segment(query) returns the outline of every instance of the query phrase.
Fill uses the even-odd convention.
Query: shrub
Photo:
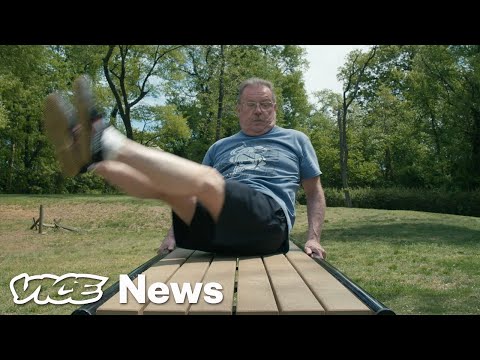
[[[387,210],[408,210],[463,215],[480,217],[480,191],[464,192],[450,192],[438,190],[399,188],[382,188],[378,189],[366,188],[350,189],[350,194],[352,201],[352,206],[358,208],[386,209]],[[324,188],[327,207],[341,207],[345,206],[343,190],[328,188]],[[306,204],[306,198],[303,189],[300,189],[297,199],[298,203],[302,204]]]

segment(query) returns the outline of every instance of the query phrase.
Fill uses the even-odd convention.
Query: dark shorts
[[[278,253],[285,253],[289,250],[287,221],[283,210],[274,199],[244,184],[234,181],[227,181],[225,189],[225,202],[217,223],[215,223],[208,211],[198,202],[190,227],[186,224],[173,212],[173,226],[177,246],[184,248],[231,255],[251,256]]]

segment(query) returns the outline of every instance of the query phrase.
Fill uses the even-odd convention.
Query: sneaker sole
[[[68,119],[66,115],[63,99],[57,94],[51,94],[47,96],[44,113],[46,132],[48,137],[55,147],[56,156],[60,163],[63,173],[68,176],[74,176],[80,171],[80,165],[76,162],[72,151],[73,139],[68,126]]]
[[[76,107],[78,111],[79,122],[81,126],[81,129],[78,142],[80,158],[83,164],[87,164],[91,162],[91,138],[92,126],[90,116],[91,109],[93,108],[93,100],[91,94],[90,86],[86,77],[82,76],[74,80],[73,88]]]

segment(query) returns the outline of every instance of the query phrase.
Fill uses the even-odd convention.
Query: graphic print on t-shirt
[[[230,168],[228,172],[223,175],[227,178],[236,177],[240,176],[244,173],[256,173],[257,175],[268,176],[272,176],[276,174],[275,168],[275,164],[278,160],[278,150],[273,148],[270,146],[261,145],[253,146],[248,146],[242,143],[242,145],[230,151],[228,160],[229,164],[224,164]]]

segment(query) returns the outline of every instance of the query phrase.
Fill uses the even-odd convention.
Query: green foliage
[[[309,103],[304,87],[303,76],[306,65],[304,48],[292,45],[206,45],[181,47],[146,45],[121,46],[47,45],[0,45],[0,193],[52,193],[109,191],[102,182],[62,178],[50,144],[44,134],[42,114],[45,95],[56,90],[71,98],[72,81],[80,74],[91,75],[99,107],[119,130],[128,135],[128,121],[133,126],[131,133],[137,141],[148,146],[158,147],[193,160],[200,162],[209,146],[218,138],[229,136],[239,131],[236,109],[237,85],[246,78],[256,76],[271,80],[276,88],[279,125],[304,131],[312,141],[323,173],[322,182],[326,188],[341,188],[339,135],[336,111],[342,103],[342,96],[327,90],[318,92],[313,104]],[[479,190],[480,183],[480,45],[457,45],[453,46],[381,45],[361,78],[354,72],[352,80],[360,79],[357,97],[348,108],[347,140],[349,187],[354,188],[419,188],[429,190],[440,189],[449,193]],[[348,55],[346,65],[358,59],[356,70],[366,60],[367,52],[355,51]],[[109,49],[113,50],[106,66],[113,85],[107,85],[103,60]],[[345,65],[339,72],[339,78],[346,82],[348,73]]]
[[[480,103],[478,94],[480,90],[480,46],[420,46],[413,61],[413,67],[408,77],[408,83],[410,90],[408,96],[412,103],[419,111],[422,118],[419,124],[419,129],[430,137],[431,155],[437,171],[443,174],[443,178],[449,188],[470,190],[478,188],[480,184],[480,124]]]
[[[0,191],[5,192],[21,193],[38,192],[38,188],[42,185],[40,180],[48,165],[42,159],[47,154],[46,139],[42,131],[41,119],[42,115],[42,108],[45,92],[49,85],[49,79],[46,71],[47,65],[45,61],[47,57],[45,48],[40,46],[0,46],[0,97],[4,113],[8,114],[6,124],[0,131]]]
[[[104,194],[119,194],[120,192],[115,188],[109,184],[101,177],[93,173],[84,173],[72,178],[67,178],[64,185],[65,193],[84,194],[93,194],[97,195]]]
[[[340,186],[341,183],[338,158],[339,158],[338,142],[338,131],[334,123],[325,115],[320,112],[315,112],[308,120],[303,127],[297,129],[302,131],[309,137],[316,152],[322,174],[322,184],[325,186],[331,186],[335,187]]]
[[[259,77],[267,79],[274,83],[277,97],[279,124],[288,127],[300,126],[302,121],[308,116],[310,110],[302,78],[302,72],[305,62],[302,58],[305,50],[297,46],[267,46],[205,45],[203,46],[189,46],[182,49],[185,55],[186,62],[180,65],[180,70],[184,75],[182,80],[168,81],[166,85],[168,102],[174,104],[188,120],[188,124],[192,132],[192,139],[202,145],[192,145],[192,158],[199,158],[197,149],[203,149],[215,141],[217,133],[222,138],[236,133],[239,129],[236,109],[238,84],[249,77]],[[220,88],[221,83],[223,87],[223,100],[219,108]],[[222,111],[221,119],[218,118],[220,107]]]
[[[5,128],[7,124],[8,120],[8,113],[1,100],[0,98],[0,129]]]
[[[191,131],[186,120],[179,112],[174,105],[167,105],[163,106],[154,106],[143,110],[143,130],[137,132],[135,136],[138,142],[146,146],[156,147],[177,155],[186,156],[186,147],[191,137]]]
[[[353,207],[358,208],[363,208],[393,210],[409,210],[480,217],[480,191],[466,192],[448,192],[437,190],[430,190],[406,188],[385,188],[381,189],[363,188],[357,188],[355,189],[350,189]],[[328,207],[345,207],[343,191],[331,188],[324,188],[326,201]],[[306,199],[303,189],[300,189],[297,199],[298,203],[302,204],[306,204]]]

